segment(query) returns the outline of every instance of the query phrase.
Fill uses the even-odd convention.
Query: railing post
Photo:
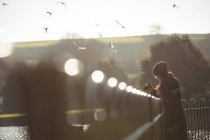
[[[164,124],[163,115],[161,118],[161,136],[162,140],[165,140],[165,135],[164,130],[165,132],[164,128]],[[160,114],[164,115],[162,113],[162,108],[163,110],[162,106],[163,108],[161,101],[160,99],[159,104],[160,110]]]
[[[152,106],[152,102],[150,97],[147,97],[148,99],[149,113],[149,121],[152,122],[153,120],[153,113]],[[150,140],[153,140],[153,125],[150,130],[151,133]]]
[[[210,112],[210,103],[208,99],[207,104],[207,114],[206,112],[207,116],[207,134],[208,140],[210,140],[210,128],[209,130],[210,126],[209,124]]]

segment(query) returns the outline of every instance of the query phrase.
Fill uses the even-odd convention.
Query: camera
[[[148,90],[151,89],[151,85],[148,83],[147,82],[143,88],[146,92]]]

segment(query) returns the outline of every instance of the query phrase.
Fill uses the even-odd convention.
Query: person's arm
[[[154,88],[150,93],[151,95],[156,97],[159,98],[160,97],[158,93],[158,90]]]
[[[159,98],[158,89],[155,88],[149,83],[148,82],[144,88],[144,90],[148,91],[149,95],[150,93],[151,95],[156,97]]]

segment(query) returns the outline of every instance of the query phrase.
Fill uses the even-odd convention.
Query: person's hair
[[[168,73],[168,67],[169,67],[167,62],[161,61],[159,62],[158,62],[153,66],[152,73],[154,75],[164,76],[165,75]]]

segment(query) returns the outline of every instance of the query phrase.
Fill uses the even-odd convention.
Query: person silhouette
[[[153,66],[152,73],[156,80],[158,80],[159,84],[154,88],[151,84],[147,83],[147,88],[153,96],[160,98],[163,106],[163,111],[162,109],[163,115],[163,124],[165,140],[187,140],[187,131],[186,120],[183,108],[181,102],[181,94],[179,82],[177,79],[169,69],[169,66],[167,62],[161,61],[160,61]]]

